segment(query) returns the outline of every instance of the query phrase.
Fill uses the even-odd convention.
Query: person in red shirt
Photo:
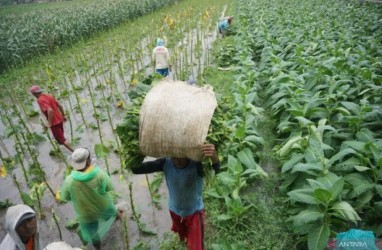
[[[53,135],[55,139],[60,145],[64,145],[66,148],[72,152],[74,151],[70,144],[67,141],[64,135],[63,121],[66,121],[65,114],[63,108],[57,100],[53,96],[46,94],[42,93],[42,91],[39,87],[35,85],[30,88],[30,92],[31,92],[33,96],[37,98],[37,102],[42,112],[45,116],[47,120],[46,126],[51,129]]]

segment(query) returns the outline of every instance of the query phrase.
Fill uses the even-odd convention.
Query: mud
[[[101,130],[88,128],[83,123],[97,125],[94,117],[95,111],[92,104],[96,105],[96,112],[107,118],[107,113],[104,105],[108,105],[114,127],[124,118],[124,111],[116,107],[117,101],[122,100],[125,106],[129,104],[128,91],[132,87],[125,83],[130,80],[133,71],[142,70],[147,75],[152,73],[150,39],[146,38],[141,41],[141,50],[140,55],[128,55],[123,52],[117,60],[122,64],[133,57],[141,55],[141,61],[130,71],[119,72],[117,64],[101,72],[102,65],[94,65],[88,72],[78,71],[73,79],[66,79],[65,84],[70,93],[68,98],[58,98],[65,110],[69,111],[70,119],[64,124],[65,134],[69,141],[80,140],[74,147],[86,147],[90,149],[92,155],[93,165],[97,165],[106,171],[106,162],[102,159],[95,159],[94,145],[101,143],[100,134],[105,143],[116,144],[115,134],[108,119],[100,123]],[[107,158],[110,173],[115,173],[111,177],[116,192],[119,196],[117,203],[123,202],[128,223],[128,232],[124,231],[121,221],[117,220],[102,242],[103,249],[126,249],[131,248],[142,242],[151,249],[158,249],[165,233],[170,233],[171,221],[167,207],[167,191],[164,179],[159,191],[161,195],[161,210],[153,206],[145,176],[138,176],[124,172],[124,178],[120,181],[120,163],[119,156],[112,151]],[[209,62],[209,52],[213,42],[217,37],[217,32],[204,32],[197,30],[193,30],[183,38],[175,48],[170,48],[170,53],[178,53],[178,57],[170,77],[176,80],[180,71],[189,72],[182,78],[195,79],[202,73]],[[53,210],[58,218],[63,240],[75,247],[81,247],[82,243],[75,231],[66,229],[65,224],[76,217],[71,203],[64,204],[56,202],[52,194],[47,189],[42,198],[42,207],[46,217],[37,221],[43,247],[51,242],[60,240],[59,231],[52,217]],[[48,155],[52,148],[51,143],[47,140],[36,146],[38,160],[46,174],[47,181],[55,192],[59,190],[64,178],[64,173],[66,166],[63,160],[58,157]],[[22,203],[19,193],[10,174],[5,178],[1,178],[0,200],[9,199],[13,204]],[[156,232],[156,236],[148,236],[139,231],[137,224],[133,219],[130,205],[128,183],[133,182],[133,201],[135,207],[141,215],[140,219],[148,228]],[[1,137],[2,143],[0,149],[3,157],[15,156],[14,140]],[[43,130],[38,118],[32,118],[27,121],[28,130],[43,134]],[[23,191],[28,191],[19,163],[13,173],[17,178]],[[0,211],[0,239],[3,239],[6,233],[5,228],[5,209]],[[60,147],[66,160],[70,163],[70,153],[65,147]],[[27,155],[24,159],[25,166],[29,166],[33,161]],[[4,123],[0,122],[0,135],[4,134],[6,127]],[[33,103],[34,109],[39,110],[34,98],[26,101]],[[125,233],[128,235],[129,247],[125,246]],[[93,104],[89,90],[91,90],[95,100]],[[73,89],[73,85],[83,89],[78,91]],[[84,120],[77,108],[82,108]],[[113,79],[114,83],[108,83],[106,79]],[[149,174],[149,179],[152,180],[153,176]],[[94,249],[91,245],[86,249]],[[99,88],[100,83],[105,88]],[[25,105],[20,101],[19,105]],[[79,99],[75,97],[76,92]],[[61,89],[57,94],[65,89]]]

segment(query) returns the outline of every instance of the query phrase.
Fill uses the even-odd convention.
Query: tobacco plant
[[[381,180],[379,162],[380,143],[380,129],[377,124],[381,122],[380,99],[381,88],[378,83],[381,79],[381,72],[378,67],[381,56],[380,28],[375,25],[375,21],[381,18],[381,10],[367,4],[361,5],[351,2],[345,4],[329,0],[319,4],[308,1],[290,1],[286,4],[281,1],[268,2],[264,1],[254,3],[250,0],[242,0],[238,6],[240,15],[239,22],[236,57],[240,58],[239,63],[245,70],[240,75],[253,75],[252,88],[258,90],[258,95],[254,98],[255,105],[263,105],[268,115],[277,122],[274,128],[279,143],[274,148],[280,162],[283,181],[282,188],[288,192],[291,206],[291,220],[297,232],[306,236],[309,249],[325,249],[327,239],[353,225],[374,229],[377,235],[381,234],[375,222],[380,217],[375,212],[379,210]],[[364,25],[360,27],[357,23],[361,20]]]

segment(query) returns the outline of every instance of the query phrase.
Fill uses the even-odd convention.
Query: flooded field
[[[140,41],[139,52],[132,52],[128,54],[124,51],[113,57],[107,57],[101,62],[96,60],[87,62],[87,66],[76,71],[73,78],[65,77],[65,81],[59,85],[52,85],[39,84],[44,91],[55,96],[70,116],[64,125],[66,138],[76,147],[87,147],[91,153],[93,165],[97,165],[110,174],[117,196],[117,202],[125,211],[128,228],[124,229],[122,221],[116,221],[102,243],[104,249],[127,249],[139,245],[143,248],[158,249],[165,235],[170,232],[171,221],[167,205],[167,190],[164,179],[159,187],[160,201],[159,207],[153,203],[148,185],[153,179],[155,175],[144,175],[136,176],[125,170],[121,170],[120,155],[116,153],[119,147],[119,142],[113,129],[123,118],[125,114],[123,107],[128,106],[131,101],[128,95],[129,91],[135,87],[131,83],[137,73],[146,76],[153,73],[151,58],[152,46],[152,37],[145,37]],[[66,169],[70,163],[70,152],[65,148],[61,146],[54,156],[50,154],[56,145],[45,136],[45,141],[30,146],[30,150],[22,145],[17,145],[24,140],[16,141],[14,137],[2,137],[0,150],[2,158],[17,160],[15,156],[22,156],[22,162],[26,169],[37,160],[45,173],[47,182],[55,193],[59,191],[64,178]],[[207,28],[205,29],[192,29],[173,47],[169,49],[173,59],[174,68],[169,77],[176,80],[196,79],[209,64],[210,51],[213,42],[217,37],[216,29]],[[76,217],[71,203],[64,204],[56,201],[52,193],[47,189],[42,196],[41,203],[45,218],[38,222],[43,247],[51,242],[60,240],[60,231],[63,240],[74,246],[81,247],[82,243],[75,230],[68,230],[64,226]],[[39,110],[36,101],[32,96],[28,96],[26,100],[19,100],[10,96],[16,103],[2,106],[1,115],[14,117],[14,112],[18,112],[21,117],[25,117],[25,110]],[[40,135],[44,135],[44,130],[37,115],[25,120],[25,124],[20,125],[16,119],[11,119],[5,122],[0,123],[0,134],[4,135],[11,126],[21,126],[31,132]],[[4,201],[8,198],[13,204],[22,203],[19,192],[11,175],[1,179],[0,200]],[[140,216],[140,220],[148,230],[154,231],[156,235],[148,235],[140,230],[132,215],[131,201]],[[22,190],[28,190],[23,172],[16,162],[13,173]],[[95,145],[103,145],[108,148],[107,157],[96,158]],[[0,240],[5,236],[5,209],[0,211]],[[128,70],[121,71],[120,66],[128,63],[132,58],[136,63]],[[58,226],[53,219],[53,212],[59,220]],[[132,193],[129,192],[129,183],[132,183]],[[123,239],[128,239],[129,247]],[[36,159],[29,152],[34,152]],[[94,249],[91,245],[87,249]]]

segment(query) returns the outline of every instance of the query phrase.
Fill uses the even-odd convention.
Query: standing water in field
[[[132,82],[136,73],[146,76],[153,73],[151,65],[152,37],[142,39],[138,49],[132,52],[122,51],[117,57],[103,50],[103,63],[88,62],[84,69],[77,70],[74,78],[66,78],[64,89],[44,89],[44,92],[60,95],[65,111],[69,113],[68,121],[64,124],[65,134],[68,140],[73,142],[74,147],[87,147],[91,152],[93,165],[99,166],[110,174],[116,193],[117,204],[124,212],[126,223],[122,220],[117,220],[102,241],[102,249],[127,249],[126,242],[132,247],[138,245],[157,250],[166,233],[170,233],[171,221],[167,205],[167,191],[163,182],[159,189],[160,201],[154,204],[149,188],[149,183],[162,177],[156,175],[136,176],[121,170],[120,156],[112,151],[118,151],[118,141],[112,128],[116,126],[123,118],[126,113],[120,108],[132,101],[127,95],[132,86],[126,82]],[[73,246],[80,247],[82,243],[75,229],[65,229],[74,227],[75,214],[71,203],[58,203],[52,193],[58,193],[65,176],[70,159],[71,153],[61,146],[61,152],[53,149],[57,145],[47,140],[30,149],[30,153],[35,155],[35,159],[28,157],[28,152],[22,152],[20,147],[15,146],[14,138],[2,138],[0,150],[2,158],[12,159],[10,163],[16,165],[20,163],[19,158],[13,156],[18,155],[27,169],[31,168],[35,161],[39,162],[46,175],[46,181],[53,192],[46,189],[39,198],[30,189],[28,195],[32,198],[36,211],[40,204],[45,218],[38,218],[42,242],[43,246],[61,239]],[[209,64],[209,51],[218,34],[214,28],[212,32],[204,30],[200,27],[185,34],[170,50],[173,62],[173,70],[170,75],[174,80],[196,79]],[[22,202],[16,183],[20,186],[20,190],[28,190],[25,178],[39,178],[34,174],[24,174],[23,169],[18,166],[13,172],[15,179],[9,177],[1,179],[0,201],[8,199],[14,204]],[[21,126],[20,136],[26,128],[41,135],[45,133],[37,117],[32,117]],[[31,108],[38,109],[36,104],[28,105],[20,103],[20,107],[3,106],[1,114],[10,116],[6,108],[23,113],[25,108]],[[4,226],[5,208],[0,213],[0,239],[3,239],[6,233]],[[11,120],[7,122],[0,122],[0,129],[2,136],[13,125]],[[121,71],[119,65],[130,64],[130,69]],[[133,206],[137,216],[133,216],[132,207]],[[87,248],[92,250],[92,245]]]

